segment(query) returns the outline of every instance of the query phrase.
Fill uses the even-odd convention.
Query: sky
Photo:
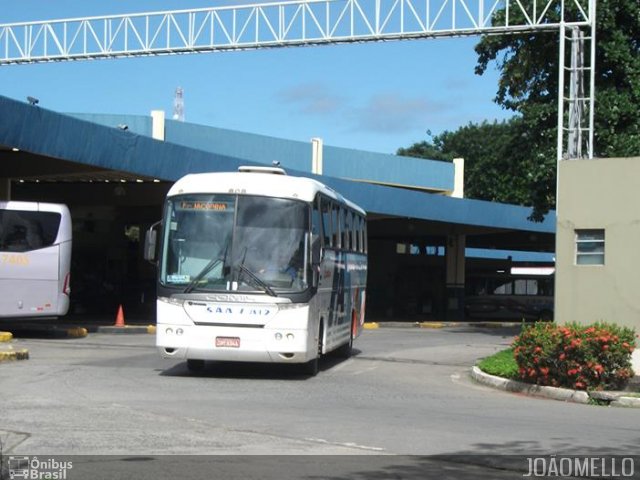
[[[0,66],[0,95],[24,101],[27,96],[38,97],[41,107],[64,113],[101,113],[147,115],[153,110],[164,110],[168,119],[172,117],[175,92],[179,86],[183,89],[185,122],[308,142],[313,137],[321,137],[326,145],[386,153],[429,139],[428,131],[435,135],[474,122],[501,120],[512,116],[493,102],[498,86],[498,72],[492,67],[481,77],[474,73],[477,57],[473,49],[478,37],[468,37],[271,49],[24,65]],[[0,0],[0,24],[19,22],[217,6],[228,0],[22,0],[18,1]],[[236,0],[236,5],[255,2]]]

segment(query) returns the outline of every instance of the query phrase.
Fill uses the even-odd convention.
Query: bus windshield
[[[277,291],[300,291],[306,289],[308,285],[305,247],[309,225],[309,206],[303,202],[285,199],[254,196],[222,194],[192,194],[169,198],[163,235],[163,252],[159,279],[163,285],[180,289],[187,293],[194,291],[222,291],[233,290],[265,292],[275,296]]]

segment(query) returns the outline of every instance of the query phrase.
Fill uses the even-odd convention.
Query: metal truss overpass
[[[512,34],[541,31],[559,31],[560,74],[558,158],[583,156],[583,149],[592,157],[594,85],[593,68],[595,53],[595,0],[287,0],[283,1],[195,9],[17,23],[0,25],[0,66],[47,62],[160,55],[313,45],[494,34]],[[578,44],[576,30],[588,33],[581,36],[582,54],[575,52]],[[565,46],[568,42],[574,55],[573,61],[566,59]],[[586,51],[590,61],[579,62]],[[584,83],[583,76],[590,73],[588,81]],[[565,102],[570,104],[565,115]]]

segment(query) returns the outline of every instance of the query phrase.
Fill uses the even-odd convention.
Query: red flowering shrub
[[[520,378],[524,381],[535,384],[584,390],[621,389],[634,374],[631,365],[631,354],[635,347],[635,333],[632,329],[611,324],[599,323],[588,326],[574,324],[558,325],[546,322],[540,322],[523,328],[522,332],[513,342],[514,357],[518,365]]]

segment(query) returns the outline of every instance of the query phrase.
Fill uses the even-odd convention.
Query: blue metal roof
[[[311,173],[312,157],[311,143],[291,140],[171,120],[165,120],[165,141],[175,144],[258,163],[269,164],[278,160],[283,168]],[[420,188],[439,191],[449,191],[453,189],[454,167],[452,163],[335,147],[325,145],[323,151],[323,174],[329,176]],[[127,124],[129,132],[151,136],[151,118],[142,116],[86,114],[73,114],[73,116],[106,126],[115,127],[120,124]]]
[[[311,148],[308,144],[227,131],[224,143],[219,136],[215,152],[211,151],[212,146],[205,137],[211,134],[211,128],[167,121],[167,141],[160,141],[149,138],[145,122],[134,122],[126,117],[129,130],[124,131],[116,127],[125,117],[118,116],[91,116],[100,124],[55,112],[0,96],[0,144],[44,156],[162,179],[174,181],[188,173],[215,171],[235,171],[242,164],[259,164],[257,158],[268,164],[278,156],[284,166],[291,162],[290,174],[314,177],[336,190],[368,211],[388,215],[457,224],[504,229],[551,233],[555,232],[555,212],[551,212],[543,222],[532,222],[527,219],[531,212],[530,208],[469,199],[459,199],[417,191],[351,181],[326,175],[319,177],[308,174],[308,168],[295,168],[303,154],[304,145],[309,165]],[[382,175],[386,171],[400,173],[394,165],[385,167],[385,160],[391,163],[399,157],[326,147],[328,157],[355,159],[348,167],[335,167],[335,172],[348,177],[358,163],[362,165],[367,162],[377,165],[377,175]],[[423,166],[427,171],[436,162],[411,159],[411,169]],[[177,144],[168,139],[178,140],[182,134],[183,141],[192,140],[192,147]],[[444,178],[446,173],[436,172],[434,176]]]
[[[545,264],[553,264],[555,261],[555,253],[539,252],[528,252],[509,250],[495,250],[489,249],[467,248],[466,251],[466,256],[469,258],[494,259],[501,259],[505,260],[510,259],[516,262],[538,263]]]

